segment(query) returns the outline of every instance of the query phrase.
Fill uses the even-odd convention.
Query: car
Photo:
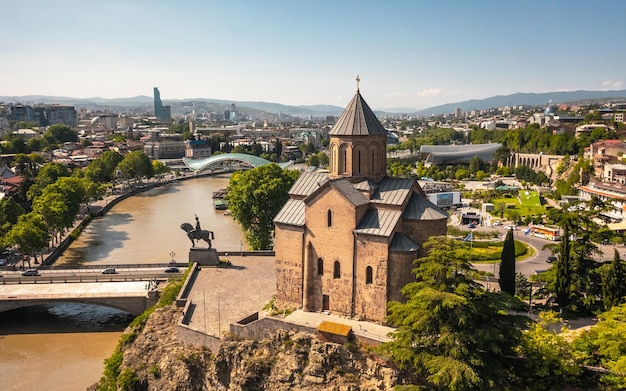
[[[472,223],[470,223],[466,226],[469,228],[476,228],[476,224]]]
[[[39,276],[39,273],[37,269],[28,269],[22,273],[22,276]]]
[[[169,267],[167,268],[166,268],[164,272],[167,273],[178,273],[181,271],[176,267]]]
[[[503,224],[499,221],[495,221],[493,224],[493,226],[500,226]]]
[[[115,274],[117,273],[115,268],[107,268],[101,272],[103,273],[101,274]]]
[[[547,263],[552,263],[556,261],[557,261],[557,257],[555,256],[548,256],[546,260]]]

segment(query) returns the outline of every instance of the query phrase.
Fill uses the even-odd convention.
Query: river
[[[229,175],[222,175],[181,181],[150,190],[124,200],[113,207],[104,217],[93,220],[80,236],[58,260],[57,264],[93,265],[164,263],[173,260],[186,262],[191,243],[179,225],[186,222],[195,225],[196,214],[203,228],[214,231],[215,237],[212,244],[219,251],[234,251],[246,248],[240,227],[231,217],[213,209],[212,193],[228,185]],[[100,379],[103,369],[103,361],[111,355],[121,334],[132,318],[121,312],[109,308],[68,303],[61,303],[48,306],[37,306],[0,313],[0,390],[83,390]]]

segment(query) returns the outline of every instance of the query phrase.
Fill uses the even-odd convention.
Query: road
[[[180,275],[184,269],[179,269],[180,273],[166,273],[164,267],[161,266],[157,267],[138,267],[116,268],[114,274],[104,274],[103,272],[106,268],[95,269],[91,268],[85,269],[61,269],[39,270],[39,276],[23,276],[21,271],[2,271],[0,278],[0,285],[11,284],[42,283],[90,282],[108,282],[131,281],[146,281],[155,279],[160,280],[167,279],[173,275]]]

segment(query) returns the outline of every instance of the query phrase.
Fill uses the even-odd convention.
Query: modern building
[[[163,121],[167,121],[171,119],[171,110],[170,106],[163,106],[160,96],[160,92],[156,86],[153,90],[154,100],[154,108],[155,116],[158,120]]]
[[[463,163],[468,164],[477,155],[483,162],[492,163],[494,153],[503,145],[499,143],[488,143],[486,144],[452,145],[422,145],[420,148],[420,154],[425,157],[425,166],[444,164],[450,164]]]
[[[305,311],[321,311],[378,322],[384,322],[388,301],[405,301],[401,288],[415,279],[412,272],[414,259],[427,254],[422,244],[434,235],[445,235],[448,215],[443,210],[429,202],[416,180],[411,178],[391,178],[386,176],[386,148],[387,132],[365,101],[357,88],[356,94],[329,133],[330,164],[328,173],[304,172],[289,191],[290,198],[275,218],[275,246],[277,288],[276,303],[280,308],[301,307]]]

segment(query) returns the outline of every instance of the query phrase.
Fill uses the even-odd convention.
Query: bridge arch
[[[199,172],[208,170],[211,171],[217,168],[225,162],[237,162],[242,163],[250,168],[254,168],[272,163],[272,162],[257,156],[239,153],[225,153],[202,159],[197,159],[183,158],[183,163],[190,169],[194,171]],[[286,163],[281,163],[278,165],[283,168],[287,167],[291,162]]]
[[[58,299],[52,298],[42,299],[20,300],[19,299],[13,300],[10,299],[0,302],[0,313],[16,309],[38,305],[52,304],[61,302],[85,304],[109,307],[126,312],[134,316],[137,316],[144,312],[148,307],[154,304],[147,296],[137,296],[135,297],[128,297],[76,298]]]

